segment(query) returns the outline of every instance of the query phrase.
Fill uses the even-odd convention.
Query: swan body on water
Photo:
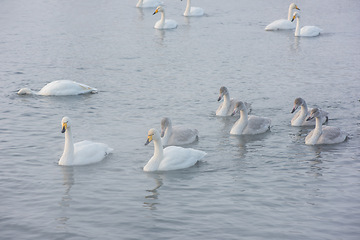
[[[322,115],[320,109],[316,108],[314,108],[311,112],[309,117],[308,120],[310,120],[314,118],[316,119],[316,124],[315,129],[314,129],[306,136],[305,140],[305,144],[309,145],[322,144],[334,144],[342,142],[347,138],[348,134],[344,131],[343,131],[336,127],[330,126],[322,126],[322,119],[321,121]]]
[[[224,86],[223,85],[220,89],[220,93],[218,99],[219,102],[222,99],[224,99],[224,102],[220,104],[220,105],[217,110],[216,113],[217,116],[231,116],[235,107],[235,103],[239,100],[231,98],[230,99],[230,95],[228,89]],[[244,103],[246,106],[249,113],[251,109],[251,104],[244,102]]]
[[[37,95],[49,95],[60,96],[73,95],[77,95],[91,93],[97,93],[97,89],[96,89],[84,84],[69,80],[58,80],[49,83],[46,85],[38,92],[33,91],[27,88],[23,88],[18,91],[19,96],[20,95],[28,95],[32,94]]]
[[[170,146],[163,149],[161,138],[159,132],[155,129],[150,129],[148,133],[148,137],[145,145],[148,145],[152,140],[154,143],[154,155],[143,168],[144,171],[167,171],[180,169],[187,168],[192,166],[206,155],[206,152],[189,148],[185,148],[174,146]]]
[[[72,133],[71,125],[71,121],[69,117],[64,117],[62,120],[62,133],[65,133],[65,145],[63,153],[59,161],[59,165],[65,165],[69,166],[76,165],[83,165],[98,162],[105,158],[106,154],[107,155],[114,150],[110,148],[105,144],[88,141],[84,141],[78,142],[74,144]]]
[[[235,135],[252,135],[264,133],[270,129],[271,120],[268,118],[254,116],[252,115],[248,116],[246,105],[241,101],[237,101],[235,105],[235,110],[234,108],[233,115],[234,115],[239,112],[240,112],[240,118],[236,122],[232,128],[230,132],[230,134]]]
[[[300,13],[296,12],[295,12],[293,16],[292,21],[294,21],[296,17],[297,19],[296,27],[295,32],[295,36],[298,37],[314,37],[319,35],[322,30],[322,29],[319,28],[315,26],[305,26],[300,29]]]
[[[301,108],[301,110],[295,114],[291,121],[291,125],[294,126],[314,126],[316,122],[315,123],[315,119],[307,120],[310,115],[312,108],[308,108],[306,103],[304,99],[300,98],[296,98],[294,102],[294,106],[291,112],[292,113],[294,113],[300,106]],[[320,109],[323,118],[322,119],[322,123],[325,123],[327,120],[328,122],[328,112],[321,110]]]
[[[204,14],[204,10],[202,8],[198,7],[191,7],[191,0],[187,0],[187,4],[186,9],[183,15],[186,16],[203,16]]]
[[[163,2],[159,0],[139,0],[139,1],[136,6],[136,7],[141,8],[154,8],[160,5],[163,5]]]
[[[198,140],[198,130],[196,129],[191,129],[184,127],[178,126],[174,126],[173,128],[171,121],[169,117],[164,117],[161,121],[161,134],[162,142],[163,146],[176,145],[182,145],[189,144],[197,140]]]
[[[165,11],[163,7],[162,6],[158,6],[156,10],[154,11],[153,15],[159,12],[161,12],[161,19],[155,24],[154,28],[159,29],[173,29],[177,27],[178,25],[176,21],[174,20],[169,19],[165,19]]]
[[[295,24],[291,21],[293,9],[301,10],[295,5],[297,4],[293,3],[289,6],[288,14],[288,18],[286,19],[280,19],[275,21],[271,23],[265,27],[265,30],[269,31],[280,30],[290,30],[295,28]]]

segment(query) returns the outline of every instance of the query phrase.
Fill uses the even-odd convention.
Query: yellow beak
[[[67,127],[67,123],[65,121],[62,125],[62,131],[60,132],[64,133],[66,131]]]
[[[152,140],[152,135],[148,135],[147,142],[146,140],[145,146],[149,144]]]

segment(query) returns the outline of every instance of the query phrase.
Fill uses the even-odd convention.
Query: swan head
[[[302,106],[305,102],[305,100],[301,98],[296,98],[294,102],[294,106],[291,112],[292,113],[294,113],[297,109],[298,107]]]
[[[220,89],[220,92],[218,100],[219,102],[223,97],[224,95],[228,94],[228,89],[224,86],[223,85]]]
[[[61,131],[62,133],[66,132],[67,129],[71,127],[71,121],[69,117],[63,117],[62,122],[61,120],[62,126],[62,131]]]
[[[319,108],[313,108],[311,111],[310,115],[309,116],[306,120],[307,121],[312,120],[310,119],[322,117],[321,112]]]
[[[245,105],[242,101],[239,101],[235,103],[235,105],[233,113],[230,115],[232,116],[238,113],[243,110],[246,110],[246,106]]]
[[[169,128],[171,125],[171,121],[169,117],[164,117],[161,121],[161,133],[160,137],[163,137],[167,128]]]
[[[159,132],[155,129],[153,128],[149,130],[148,135],[147,142],[146,140],[145,146],[149,144],[152,140],[159,140],[160,138]]]
[[[300,18],[300,13],[298,12],[294,12],[293,17],[291,21],[292,23],[295,19],[296,18]]]
[[[164,8],[162,6],[158,6],[154,12],[153,15],[154,15],[159,12],[164,12]]]
[[[23,88],[21,89],[16,93],[19,95],[28,95],[33,94],[33,91],[27,88]]]
[[[300,10],[295,3],[292,3],[289,8],[291,9],[295,9]]]

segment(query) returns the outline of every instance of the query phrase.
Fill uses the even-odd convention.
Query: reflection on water
[[[66,215],[66,209],[70,206],[70,202],[72,199],[70,195],[70,191],[71,187],[75,184],[74,173],[74,168],[71,166],[60,166],[61,170],[63,174],[63,185],[66,186],[64,195],[63,195],[59,204],[61,208],[63,213],[60,217],[55,219],[61,224],[57,227],[60,228],[66,228],[66,224],[69,219]]]
[[[149,209],[152,210],[156,210],[156,206],[158,203],[156,200],[158,199],[159,193],[157,190],[163,185],[163,180],[160,174],[154,173],[149,173],[147,174],[148,178],[152,178],[155,180],[156,184],[156,186],[152,189],[147,191],[151,193],[150,195],[146,195],[145,198],[149,201],[145,201],[144,203],[144,207]]]

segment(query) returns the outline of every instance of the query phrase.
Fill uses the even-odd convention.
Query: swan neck
[[[224,103],[223,103],[225,107],[226,105],[227,110],[229,108],[231,103],[230,98],[230,97],[229,93],[228,93],[224,95]]]
[[[295,36],[300,36],[300,21],[299,17],[297,17],[297,21],[296,25]]]
[[[143,5],[143,0],[139,0],[139,1],[136,6],[137,7],[142,7]]]
[[[292,9],[293,11],[292,5],[289,6],[288,15],[288,21],[291,21],[292,15]]]
[[[244,130],[247,125],[248,121],[248,117],[247,110],[241,110],[240,112],[240,116],[239,120],[235,123],[234,127],[231,129],[230,133],[233,134],[242,134]]]
[[[72,165],[74,158],[74,145],[73,138],[71,130],[71,128],[68,128],[65,133],[65,142],[64,151],[62,156],[59,162],[60,165]]]
[[[191,0],[187,0],[187,4],[186,9],[184,13],[184,15],[189,15],[190,14],[191,4]]]
[[[172,128],[171,124],[166,128],[165,133],[162,139],[162,142],[163,146],[167,145],[168,143],[168,141],[172,133]]]
[[[320,135],[322,132],[322,121],[321,117],[316,117],[316,123],[315,132]]]
[[[162,11],[161,13],[161,17],[160,22],[161,20],[161,25],[164,26],[165,22],[165,11]]]
[[[160,159],[160,161],[163,157],[163,146],[161,140],[156,139],[155,141],[154,139],[154,154],[153,158],[158,159]]]

